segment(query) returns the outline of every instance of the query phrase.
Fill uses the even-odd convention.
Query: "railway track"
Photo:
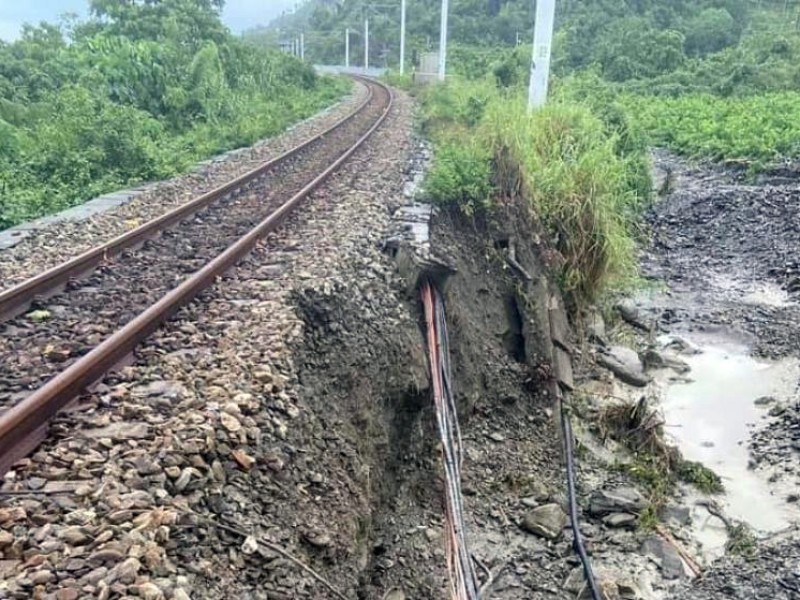
[[[392,107],[392,91],[378,82],[363,80],[370,90],[365,100],[352,113],[321,134],[236,179],[144,225],[14,287],[0,293],[0,472],[4,472],[17,460],[31,451],[44,437],[48,422],[56,413],[123,361],[141,341],[245,256],[264,235],[276,229],[297,206],[328,177],[380,126]]]

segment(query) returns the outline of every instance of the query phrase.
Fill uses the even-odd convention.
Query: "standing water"
[[[751,470],[748,443],[752,426],[762,421],[773,402],[787,402],[793,395],[800,372],[800,365],[795,358],[770,363],[749,356],[747,347],[716,340],[702,347],[702,352],[686,359],[691,368],[690,381],[670,384],[663,405],[667,428],[686,459],[700,462],[714,471],[722,478],[726,493],[719,498],[719,503],[730,517],[744,521],[757,531],[772,532],[782,529],[800,516],[797,510],[785,501],[790,490],[769,481],[769,473]]]

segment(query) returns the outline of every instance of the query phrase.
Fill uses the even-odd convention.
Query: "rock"
[[[317,548],[326,548],[332,545],[333,541],[330,535],[326,533],[318,531],[312,531],[305,534],[305,539],[313,546]]]
[[[138,573],[142,566],[140,561],[137,558],[131,557],[115,566],[110,572],[107,578],[107,583],[113,583],[117,581],[125,584],[129,584],[134,582]]]
[[[619,303],[615,308],[623,320],[623,321],[645,332],[649,332],[651,328],[646,323],[642,317],[638,308],[632,303],[632,302],[627,301]]]
[[[777,399],[771,396],[763,396],[758,398],[753,402],[757,406],[764,406],[776,403]]]
[[[255,553],[258,549],[258,542],[254,536],[247,536],[241,547],[242,552],[246,555],[251,555]]]
[[[563,529],[567,523],[567,516],[560,506],[556,504],[548,504],[536,508],[529,512],[524,518],[521,525],[524,530],[544,538],[552,540],[557,539],[561,534]]]
[[[52,582],[56,580],[56,575],[52,572],[48,570],[41,570],[37,571],[30,575],[30,578],[34,586],[39,585],[45,585]]]
[[[650,379],[645,375],[643,364],[637,353],[632,349],[620,346],[614,346],[597,354],[597,363],[608,369],[622,381],[630,385],[639,387],[643,387],[647,385]]]
[[[615,581],[608,579],[596,578],[602,600],[620,600],[619,592]],[[578,600],[592,600],[592,595],[590,590],[588,584],[585,584],[581,591],[577,596]]]
[[[635,515],[639,515],[647,506],[647,501],[639,491],[631,487],[624,486],[609,490],[596,490],[590,495],[589,504],[589,514],[600,517],[614,513],[629,513]]]
[[[134,459],[133,463],[139,475],[143,476],[153,475],[160,472],[161,468],[157,462],[146,456],[142,455]]]
[[[0,549],[5,548],[13,544],[15,540],[15,536],[11,532],[4,530],[0,530]]]
[[[164,600],[164,593],[160,590],[158,586],[151,582],[146,582],[139,585],[138,590],[138,595],[145,600]]]
[[[624,578],[617,581],[617,587],[619,594],[621,600],[641,600],[643,597],[642,593],[638,585],[630,579]]]
[[[242,427],[241,422],[234,416],[227,412],[222,412],[220,415],[220,420],[224,428],[230,432],[234,433],[240,431]]]
[[[172,595],[173,600],[191,600],[190,595],[182,588],[176,588],[173,592],[173,597]]]
[[[121,552],[114,548],[103,548],[89,555],[88,562],[93,564],[112,563],[117,563],[123,560],[126,556]]]
[[[72,527],[69,527],[59,532],[58,537],[73,546],[79,546],[87,543],[91,538],[90,536],[83,527],[76,526]]]
[[[29,477],[27,481],[28,487],[33,490],[38,490],[42,488],[47,484],[47,480],[43,478],[37,477]]]
[[[676,358],[670,357],[651,348],[645,351],[642,357],[645,369],[671,369],[680,374],[688,373],[691,369],[688,363]]]
[[[81,582],[92,585],[96,585],[106,576],[108,572],[108,568],[102,566],[94,569],[82,577]]]
[[[256,459],[248,455],[245,451],[240,449],[235,449],[237,450],[233,450],[231,454],[238,464],[245,470],[249,470],[253,467],[256,462]]]
[[[636,515],[629,513],[612,513],[603,518],[603,523],[609,527],[614,528],[620,528],[635,529],[638,519]]]
[[[689,525],[691,518],[691,509],[685,506],[669,505],[662,510],[661,518],[665,521],[671,521],[679,525]]]
[[[64,588],[57,590],[55,596],[56,600],[77,600],[79,597],[79,590],[74,588]]]
[[[505,441],[505,438],[502,433],[501,433],[497,431],[493,431],[487,436],[493,441],[499,443]]]
[[[702,353],[701,350],[689,342],[679,337],[675,337],[663,347],[666,349],[670,349],[680,354],[687,355],[697,355]]]
[[[651,535],[642,543],[642,552],[653,556],[660,568],[665,579],[677,579],[685,576],[685,572],[682,560],[676,549],[670,544],[659,536]]]
[[[582,566],[577,566],[571,570],[563,585],[564,589],[569,592],[576,595],[580,593],[585,584],[585,577]]]
[[[778,404],[774,406],[768,411],[768,415],[772,417],[776,417],[781,415],[786,412],[787,409],[786,406]]]
[[[395,588],[387,593],[384,597],[384,600],[406,600],[407,597],[403,591],[399,589]]]
[[[24,520],[27,518],[27,513],[23,507],[19,507],[0,508],[0,524],[6,524],[10,522],[14,522]]]

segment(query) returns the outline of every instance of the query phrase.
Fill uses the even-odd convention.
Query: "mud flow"
[[[682,487],[680,502],[689,517],[684,532],[705,570],[702,579],[673,591],[665,597],[696,598],[800,598],[795,572],[798,542],[800,463],[800,415],[798,389],[800,378],[800,267],[798,260],[800,241],[800,189],[795,178],[763,178],[752,183],[738,173],[690,165],[662,151],[654,156],[657,177],[671,193],[658,198],[647,216],[648,242],[640,260],[646,284],[619,305],[623,325],[615,331],[638,349],[642,360],[626,366],[642,375],[645,387],[620,392],[632,398],[643,393],[654,400],[662,416],[666,436],[687,460],[699,462],[718,475],[725,491],[710,495],[688,485]],[[732,538],[746,529],[747,543]]]

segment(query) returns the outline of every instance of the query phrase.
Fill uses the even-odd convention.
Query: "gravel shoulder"
[[[332,411],[326,396],[303,395],[293,348],[310,335],[298,298],[342,294],[363,311],[369,306],[392,318],[385,342],[371,334],[383,368],[402,369],[392,361],[391,340],[417,340],[416,322],[396,298],[390,262],[381,252],[381,241],[389,221],[391,203],[400,199],[411,146],[411,104],[402,95],[388,122],[346,166],[221,284],[184,310],[135,354],[135,364],[113,375],[54,424],[48,442],[6,477],[0,519],[3,566],[0,597],[117,598],[135,595],[146,598],[334,598],[335,594],[273,547],[285,550],[349,596],[361,585],[360,576],[372,551],[369,533],[371,464],[360,451],[362,432],[350,424],[352,406]],[[410,355],[404,360],[412,375],[423,376],[418,357]],[[341,382],[326,382],[331,394]],[[376,380],[376,391],[384,392],[384,381]]]
[[[365,98],[367,87],[357,82],[351,94],[337,104],[317,115],[295,125],[282,134],[265,140],[251,147],[234,151],[198,165],[194,170],[173,179],[144,186],[140,194],[128,203],[84,220],[55,223],[34,231],[13,247],[0,250],[0,289],[5,289],[94,247],[161,215],[283,153],[330,126],[351,112]]]

